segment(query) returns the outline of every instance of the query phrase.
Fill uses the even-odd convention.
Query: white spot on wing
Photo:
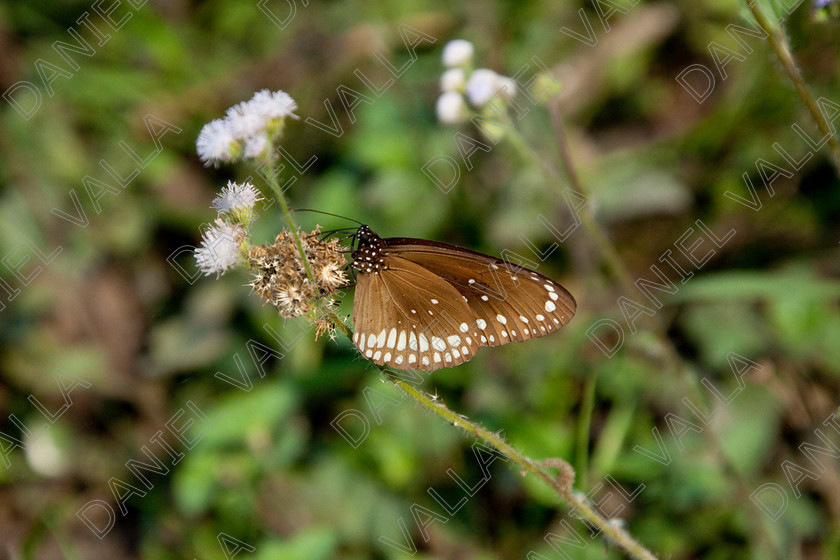
[[[460,326],[460,330],[465,333],[468,332],[469,328],[467,324],[468,323],[461,323]]]
[[[555,304],[551,301],[546,301],[545,306],[546,311],[549,312],[553,312],[556,308]]]
[[[461,342],[461,338],[455,335],[452,335],[447,337],[447,342],[451,345],[449,346],[455,347],[460,346]]]
[[[551,292],[550,291],[549,296],[552,300],[557,301],[559,298],[558,294],[555,293],[555,292]]]
[[[378,348],[382,348],[385,344],[386,340],[386,329],[383,329],[379,334],[377,338],[377,346]]]
[[[406,333],[405,331],[401,331],[399,335],[399,337],[397,345],[397,350],[401,351],[405,349],[406,345]]]
[[[421,352],[425,352],[427,351],[429,347],[428,340],[423,333],[419,333],[420,350]]]
[[[374,361],[375,360],[379,360],[379,359],[381,355],[381,351],[379,351],[377,350],[373,356]]]
[[[546,318],[543,315],[539,314],[535,316],[538,321],[542,321]]]
[[[396,344],[396,340],[397,334],[396,328],[392,328],[388,336],[386,346],[391,349],[394,349]]]
[[[555,292],[554,287],[549,284],[544,284],[545,289],[549,291],[550,292]]]
[[[435,363],[439,363],[442,361],[440,353],[436,352],[435,351],[433,359]]]
[[[432,340],[432,345],[434,349],[439,351],[443,351],[446,349],[446,345],[442,338],[434,337],[433,335]]]
[[[520,319],[523,323],[528,324],[529,320],[525,317],[520,315]]]
[[[486,328],[487,324],[484,320],[480,319],[477,320],[477,325],[479,329],[483,330]]]
[[[504,325],[507,322],[506,317],[500,314],[497,314],[496,318],[500,323]]]

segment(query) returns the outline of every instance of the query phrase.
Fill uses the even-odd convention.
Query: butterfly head
[[[354,236],[357,244],[356,249],[352,252],[353,261],[351,265],[353,268],[362,273],[377,273],[381,270],[387,269],[384,259],[381,252],[384,245],[382,239],[366,225],[361,225]]]

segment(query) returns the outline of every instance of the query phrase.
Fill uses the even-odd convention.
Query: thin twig
[[[276,173],[272,172],[268,174],[268,182],[276,198],[280,204],[282,211],[287,221],[288,226],[295,242],[302,260],[307,277],[313,286],[317,285],[304,248],[286,200],[280,188]]]
[[[630,274],[610,239],[606,233],[597,222],[595,215],[595,209],[593,204],[588,204],[581,210],[581,222],[590,238],[594,241],[602,257],[606,262],[614,278],[622,287],[625,292],[632,293],[633,285]],[[580,194],[589,198],[593,198],[591,192],[586,188],[582,181],[572,158],[561,113],[556,103],[551,103],[548,107],[562,162],[571,187]]]
[[[385,378],[418,403],[450,423],[488,444],[528,472],[536,476],[558,494],[562,500],[583,518],[601,531],[605,537],[622,549],[632,558],[639,560],[656,560],[655,556],[631,536],[627,531],[604,518],[584,500],[573,495],[571,487],[561,484],[560,479],[552,477],[543,470],[531,459],[520,452],[502,439],[499,435],[489,431],[465,417],[452,411],[439,399],[431,396],[390,373],[383,367],[374,364],[382,373]],[[333,310],[328,309],[323,312],[335,326],[352,342],[353,330],[341,320]]]
[[[570,476],[552,477],[530,459],[503,440],[499,435],[489,431],[462,415],[453,412],[440,400],[433,397],[389,373],[385,368],[376,365],[385,378],[418,403],[447,421],[488,444],[528,472],[536,476],[557,493],[564,502],[568,505],[581,517],[599,529],[605,537],[627,552],[630,557],[639,560],[655,560],[655,556],[637,541],[624,529],[611,523],[597,512],[583,499],[576,498],[572,492]],[[297,232],[297,228],[275,175],[270,173],[269,183],[275,196],[280,204],[296,243],[308,277],[314,282],[307,256]],[[352,341],[352,329],[341,320],[333,310],[324,308],[316,301],[321,312]],[[572,467],[568,465],[568,471],[573,473]]]
[[[840,144],[831,125],[826,121],[825,117],[806,84],[795,61],[788,40],[779,21],[777,26],[772,24],[761,7],[757,6],[756,0],[746,0],[746,3],[760,26],[768,36],[771,47],[778,57],[785,71],[823,135],[828,138],[829,151],[832,161],[839,178],[840,176]]]
[[[576,438],[577,439],[576,458],[575,462],[576,464],[581,487],[585,488],[589,488],[589,441],[591,430],[592,415],[594,408],[597,376],[591,375],[586,377],[584,384],[583,398],[581,404],[581,409]]]
[[[702,392],[696,373],[686,364],[658,317],[648,319],[647,323],[659,341],[664,353],[665,370],[677,372],[695,399],[708,409],[705,396]],[[582,221],[584,226],[588,225],[587,232],[595,237],[596,244],[614,276],[627,294],[633,293],[635,285],[628,270],[608,236],[594,218],[594,214],[588,205]],[[559,106],[555,102],[549,105],[549,110],[554,127],[558,145],[568,178],[576,190],[585,196],[592,195],[580,179],[569,150],[566,138],[565,127]],[[741,475],[728,459],[717,431],[710,425],[703,430],[704,436],[721,459],[723,471],[735,481],[739,500],[746,503],[750,495],[749,486]],[[760,519],[752,521],[758,526],[758,532],[769,542],[774,542]],[[781,557],[780,550],[775,551]]]

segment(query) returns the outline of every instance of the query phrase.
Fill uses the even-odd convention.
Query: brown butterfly
[[[357,272],[353,314],[354,344],[363,356],[377,364],[400,369],[416,369],[430,371],[461,364],[473,358],[478,348],[544,336],[555,331],[570,321],[576,310],[575,299],[563,286],[542,275],[504,260],[448,244],[412,238],[381,238],[366,225],[362,225],[354,235],[356,244],[351,265]]]

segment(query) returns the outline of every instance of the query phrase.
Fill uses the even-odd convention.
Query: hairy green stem
[[[267,174],[268,176],[268,183],[280,205],[287,222],[289,229],[297,247],[302,260],[307,277],[313,285],[317,284],[313,274],[295,223],[291,216],[291,212],[279,184],[276,173],[271,172]]]
[[[591,429],[591,421],[594,408],[596,381],[596,376],[592,375],[586,377],[576,438],[577,442],[576,451],[576,463],[579,481],[582,488],[588,488],[589,462],[589,441]]]
[[[817,102],[809,90],[793,57],[789,42],[780,23],[774,26],[761,7],[756,5],[756,0],[746,0],[746,3],[759,25],[766,32],[771,47],[778,57],[785,71],[824,137],[828,139],[829,151],[836,172],[840,178],[840,145],[831,124],[827,122]]]
[[[697,375],[685,362],[659,319],[655,317],[649,319],[647,323],[656,337],[664,354],[663,359],[666,371],[673,371],[679,374],[687,389],[697,401],[708,410],[706,395],[702,392]],[[635,290],[633,279],[610,239],[594,218],[594,211],[587,205],[582,222],[590,236],[594,238],[603,258],[626,294],[632,294]],[[555,102],[549,108],[558,146],[567,175],[574,189],[585,196],[592,195],[581,180],[569,150],[564,124],[559,106]],[[725,473],[732,477],[739,499],[746,503],[750,495],[749,485],[728,459],[717,431],[710,425],[703,430],[704,436],[721,459],[722,467]],[[756,529],[756,533],[769,542],[773,541],[762,521],[753,519],[753,524]],[[777,548],[776,553],[782,557]]]
[[[439,399],[435,398],[392,374],[382,366],[376,366],[382,373],[385,378],[418,403],[450,423],[481,440],[501,453],[523,469],[523,473],[530,472],[555,491],[566,504],[580,517],[599,529],[605,537],[621,548],[632,558],[639,560],[655,560],[655,556],[637,541],[625,530],[602,516],[588,504],[585,498],[575,496],[572,491],[573,477],[552,477],[531,459],[518,451],[497,434],[489,431],[465,417],[452,411]],[[302,243],[297,233],[297,228],[275,175],[270,174],[269,183],[276,198],[280,204],[299,251],[308,277],[314,283],[315,281]],[[321,308],[325,316],[352,341],[352,329],[341,320],[333,310]],[[570,473],[575,472],[568,466]]]

